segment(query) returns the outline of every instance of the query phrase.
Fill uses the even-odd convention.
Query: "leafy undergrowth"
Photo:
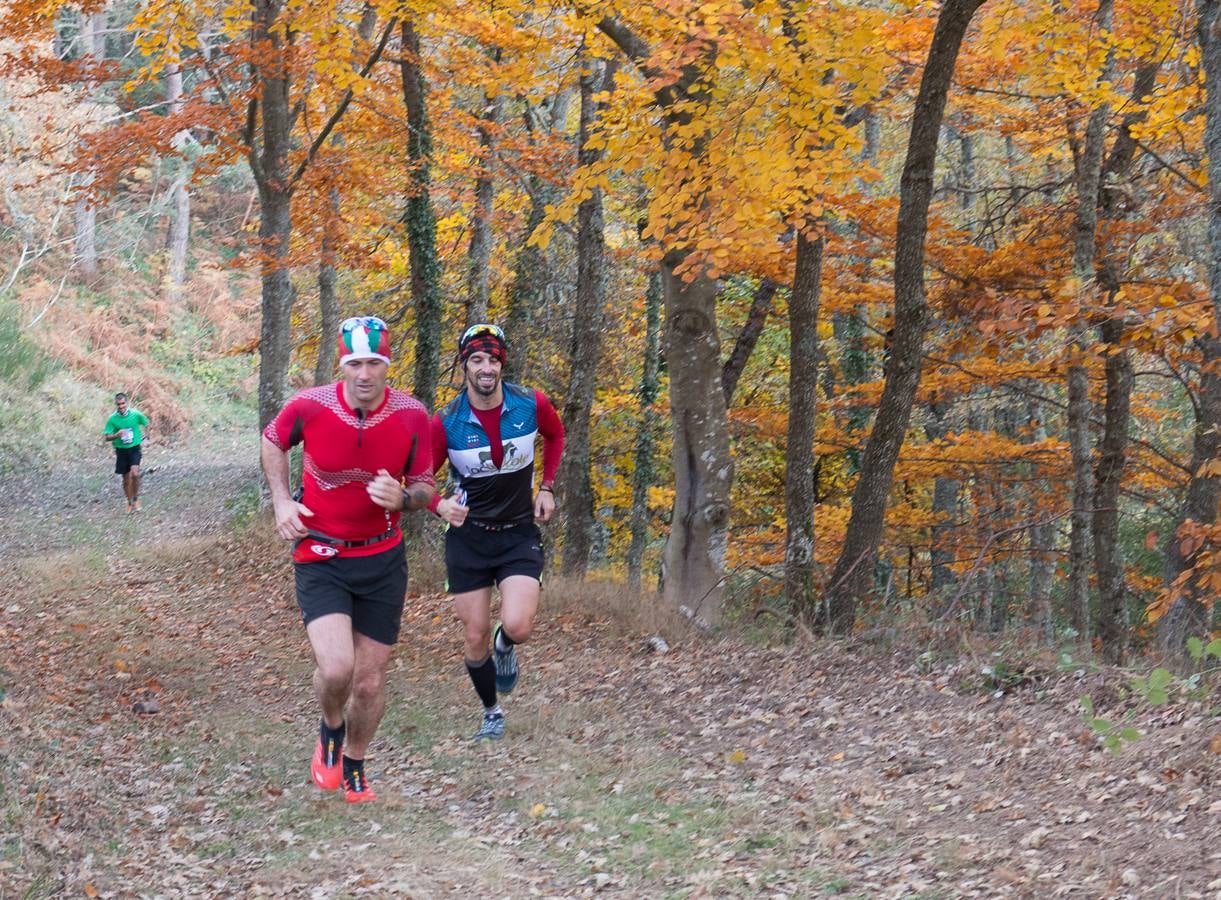
[[[307,656],[283,552],[262,531],[174,537],[103,554],[71,551],[8,562],[4,573],[13,590],[0,613],[0,890],[2,896],[370,896],[909,897],[1213,897],[1219,888],[1217,720],[1201,701],[1136,711],[1143,739],[1115,757],[1079,719],[1080,675],[1006,692],[974,690],[962,671],[830,643],[769,650],[729,641],[678,642],[667,654],[648,653],[644,639],[550,597],[534,642],[524,649],[522,684],[507,702],[509,730],[499,746],[471,745],[477,714],[445,598],[431,591],[411,598],[390,679],[388,713],[369,757],[379,803],[354,808],[310,786],[306,769],[315,722]]]

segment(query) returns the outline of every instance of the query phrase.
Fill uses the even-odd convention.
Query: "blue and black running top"
[[[433,458],[437,471],[447,460],[458,489],[457,500],[470,508],[469,517],[478,523],[510,524],[532,520],[534,505],[533,480],[537,438],[542,437],[543,476],[540,486],[550,488],[557,472],[563,448],[564,430],[556,411],[547,397],[540,392],[502,381],[504,401],[500,407],[490,410],[477,410],[471,406],[466,389],[434,416],[432,426]]]

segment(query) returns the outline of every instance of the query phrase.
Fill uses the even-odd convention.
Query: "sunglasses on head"
[[[467,343],[477,337],[485,335],[492,335],[502,342],[507,343],[503,330],[499,326],[492,324],[476,324],[468,328],[461,337],[459,343],[459,349],[465,347]]]
[[[341,326],[341,331],[345,333],[357,330],[359,328],[365,327],[382,331],[387,331],[387,324],[380,318],[372,316],[359,316],[357,317],[352,317],[344,321]]]

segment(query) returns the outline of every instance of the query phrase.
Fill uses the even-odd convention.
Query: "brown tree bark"
[[[402,49],[400,72],[408,125],[407,151],[411,164],[411,192],[407,199],[403,220],[406,226],[411,274],[411,295],[415,316],[415,356],[413,393],[430,410],[435,409],[440,370],[443,302],[440,288],[441,268],[437,248],[435,212],[431,200],[431,172],[432,152],[431,129],[427,108],[427,85],[421,66],[419,38],[412,21],[408,19],[400,24]]]
[[[530,199],[530,207],[514,264],[514,275],[509,291],[509,301],[505,324],[513,349],[505,368],[505,378],[525,383],[529,379],[535,316],[542,304],[542,298],[555,279],[546,250],[529,244],[529,239],[546,218],[546,208],[554,202],[559,191],[553,183],[532,172],[527,179],[527,193]],[[563,129],[570,103],[571,90],[565,89],[558,92],[548,103],[532,106],[523,98],[525,129],[532,139],[541,132],[549,134]]]
[[[1095,501],[1092,466],[1092,442],[1090,428],[1092,409],[1088,371],[1083,363],[1077,362],[1069,366],[1067,424],[1073,469],[1073,510],[1071,516],[1068,598],[1071,619],[1079,641],[1088,644],[1091,633],[1089,584],[1091,529]],[[1105,104],[1090,112],[1081,149],[1077,154],[1077,204],[1072,272],[1080,285],[1081,306],[1089,308],[1097,289],[1094,270],[1099,197],[1104,150],[1105,130],[1110,111]],[[1113,0],[1101,0],[1096,16],[1100,29],[1109,33],[1113,16]],[[1084,322],[1076,328],[1074,344],[1083,350],[1087,326]],[[1109,78],[1110,57],[1100,78]]]
[[[817,411],[817,383],[820,349],[817,327],[820,300],[824,239],[798,230],[795,269],[789,305],[790,350],[789,403],[785,459],[785,493],[786,539],[784,569],[785,593],[791,612],[803,620],[811,620],[816,610],[814,575],[814,552],[815,546],[814,443]]]
[[[748,315],[731,352],[722,367],[722,383],[727,407],[731,406],[737,385],[765,327],[767,318],[771,310],[774,297],[779,285],[770,279],[764,277],[759,283],[754,293]]]
[[[320,317],[319,332],[319,343],[314,376],[315,385],[328,383],[334,377],[336,364],[337,352],[335,337],[341,323],[341,309],[336,293],[338,275],[336,254],[341,216],[341,198],[338,188],[332,186],[328,193],[329,209],[328,220],[324,222],[317,279]]]
[[[885,367],[885,382],[875,422],[865,449],[862,471],[853,494],[852,510],[843,545],[826,596],[825,625],[838,632],[848,632],[855,622],[858,599],[865,593],[881,535],[895,465],[909,421],[919,377],[928,316],[924,278],[924,252],[940,128],[957,57],[971,19],[985,0],[946,0],[939,15],[918,92],[901,180],[895,263],[895,305],[893,349]]]
[[[246,133],[247,154],[259,195],[262,302],[260,341],[259,419],[262,428],[277,414],[289,396],[287,377],[291,354],[291,310],[295,297],[287,262],[292,230],[290,180],[288,162],[292,125],[289,104],[289,76],[282,32],[274,27],[283,5],[283,0],[254,0],[251,21],[253,42],[268,48],[267,60],[257,70],[258,95],[249,106]]]
[[[487,321],[490,301],[490,261],[494,244],[493,223],[495,196],[494,166],[495,128],[498,124],[504,107],[504,94],[498,94],[494,97],[487,97],[477,128],[481,150],[478,175],[475,185],[475,202],[470,221],[470,238],[468,254],[466,325]],[[494,63],[499,63],[501,52],[499,48],[493,48],[488,54]]]
[[[260,211],[260,269],[262,289],[258,402],[260,427],[265,426],[278,412],[289,396],[287,375],[291,358],[291,310],[296,298],[287,264],[292,232],[291,199],[294,188],[322,146],[327,142],[350,103],[354,92],[347,90],[294,168],[289,166],[289,152],[292,147],[293,114],[289,102],[290,75],[288,61],[289,51],[284,42],[284,29],[277,25],[285,0],[253,0],[251,11],[251,43],[262,50],[260,61],[251,74],[258,91],[248,104],[242,139],[258,192]],[[367,75],[382,53],[397,20],[391,19],[359,75]]]
[[[1112,663],[1122,663],[1126,653],[1129,629],[1126,611],[1126,584],[1118,537],[1120,491],[1126,452],[1130,414],[1130,397],[1134,381],[1133,369],[1127,351],[1118,347],[1124,325],[1120,319],[1110,319],[1101,326],[1103,340],[1115,347],[1116,352],[1108,353],[1105,363],[1106,379],[1105,424],[1095,479],[1095,502],[1092,526],[1096,574],[1099,598],[1098,611],[1099,632],[1105,658]]]
[[[649,537],[649,522],[648,493],[655,481],[654,453],[655,435],[659,425],[660,416],[655,406],[660,389],[659,376],[662,290],[660,271],[650,271],[645,301],[646,329],[641,380],[637,393],[640,409],[635,445],[631,512],[629,516],[631,539],[626,561],[627,565],[629,590],[634,593],[641,591],[643,560]]]
[[[1176,526],[1166,545],[1164,575],[1167,589],[1173,591],[1171,606],[1159,624],[1159,640],[1172,665],[1185,664],[1185,641],[1192,636],[1205,636],[1216,592],[1192,571],[1199,551],[1208,545],[1187,553],[1181,540],[1186,526],[1214,526],[1221,497],[1221,480],[1207,464],[1221,458],[1221,1],[1200,0],[1197,32],[1205,83],[1205,123],[1204,142],[1208,157],[1209,188],[1207,261],[1213,318],[1211,332],[1196,339],[1201,351],[1199,394],[1195,402],[1196,421],[1191,462],[1191,476],[1177,517]]]
[[[590,472],[590,422],[602,349],[606,280],[602,190],[596,187],[578,206],[577,269],[573,329],[569,355],[570,375],[562,418],[565,430],[565,450],[557,485],[564,500],[564,543],[561,572],[570,577],[584,578],[590,559],[595,521],[594,498]],[[583,167],[593,166],[602,158],[603,152],[590,146],[591,137],[607,104],[595,102],[595,94],[609,91],[613,85],[614,65],[587,61],[589,68],[580,76],[580,104],[578,164]]]

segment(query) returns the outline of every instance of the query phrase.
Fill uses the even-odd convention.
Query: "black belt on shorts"
[[[500,522],[472,519],[467,518],[469,523],[483,530],[496,532],[508,530],[528,524],[528,520],[522,520],[511,522]]]
[[[330,546],[339,547],[347,549],[365,547],[384,541],[395,534],[397,530],[393,527],[382,534],[365,539],[355,540],[342,540],[311,530],[307,532],[306,536],[299,539],[295,542],[294,547],[305,540],[312,539]]]

